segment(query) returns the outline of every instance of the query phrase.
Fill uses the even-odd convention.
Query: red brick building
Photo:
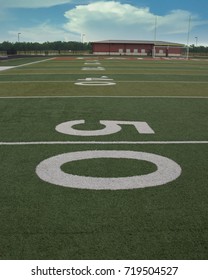
[[[183,55],[184,53],[184,46],[185,45],[176,43],[160,41],[152,41],[132,40],[108,40],[104,41],[92,42],[92,44],[93,54],[98,55],[128,55],[147,56],[172,57],[179,57]]]

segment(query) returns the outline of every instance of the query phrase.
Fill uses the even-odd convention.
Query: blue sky
[[[20,41],[42,42],[47,41],[71,41],[80,41],[82,37],[86,41],[94,41],[114,39],[153,40],[155,36],[155,22],[157,22],[156,35],[156,39],[187,44],[189,20],[190,18],[190,29],[189,44],[208,45],[208,0],[122,0],[118,1],[114,0],[33,0],[0,0],[0,24],[1,28],[0,37],[0,42],[5,41],[10,41],[14,42],[18,40],[18,32]]]

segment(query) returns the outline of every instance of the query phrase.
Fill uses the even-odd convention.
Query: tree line
[[[193,44],[191,45],[190,46],[190,51],[194,53],[208,53],[208,46],[197,46]]]
[[[42,43],[36,42],[14,42],[14,43],[7,41],[3,41],[5,42],[0,43],[0,51],[3,51],[12,54],[18,51],[67,51],[76,52],[83,51],[87,51],[91,52],[92,51],[92,47],[91,43],[86,43],[74,41],[70,41],[66,42],[62,41],[46,42]],[[197,54],[208,54],[208,46],[197,46],[193,44],[194,45],[190,45],[190,53]]]
[[[0,44],[0,51],[5,51],[9,52],[16,51],[49,51],[53,50],[60,51],[91,51],[91,44],[89,43],[85,43],[73,41],[65,42],[60,41],[50,42],[39,43],[37,42],[17,42],[13,43],[11,42],[5,41],[1,43]]]

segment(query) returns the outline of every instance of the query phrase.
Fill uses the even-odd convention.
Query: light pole
[[[18,43],[20,40],[20,34],[22,33],[18,33]]]
[[[191,21],[191,15],[189,16],[188,25],[187,40],[187,51],[186,58],[188,61],[189,57],[189,41],[190,35]]]
[[[195,43],[196,41],[195,45],[197,48],[198,42],[198,37],[196,35],[195,39]]]
[[[152,57],[155,58],[156,54],[156,44],[157,30],[157,17],[156,15],[155,20],[154,35],[154,43]]]
[[[84,38],[85,34],[82,34],[81,38],[81,42],[84,43]]]

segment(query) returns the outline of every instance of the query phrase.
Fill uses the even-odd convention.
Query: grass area
[[[207,259],[207,226],[207,174],[206,169],[207,149],[206,145],[195,146],[191,145],[187,146],[184,152],[184,146],[172,146],[167,148],[163,146],[135,147],[131,146],[131,150],[137,150],[162,154],[176,160],[183,168],[183,173],[177,181],[155,188],[121,191],[91,191],[57,187],[41,181],[34,172],[36,166],[41,160],[54,155],[75,150],[101,149],[99,147],[89,145],[68,147],[59,146],[47,147],[1,147],[1,157],[4,163],[1,167],[2,178],[4,183],[1,187],[1,225],[0,229],[1,239],[1,258],[12,259]],[[129,161],[118,166],[110,164],[111,173],[123,174]],[[121,146],[102,146],[102,149],[130,149],[128,145]]]
[[[21,58],[16,58],[5,60],[0,60],[0,66],[19,66],[24,64],[31,63],[39,61],[45,60],[48,58],[46,57],[25,57]]]
[[[55,130],[56,125],[69,120],[85,120],[86,124],[77,126],[77,129],[83,129],[90,130],[103,128],[99,123],[100,120],[113,120],[146,121],[156,134],[147,135],[138,133],[133,126],[125,126],[119,133],[103,136],[97,136],[95,140],[102,141],[120,141],[124,140],[129,141],[145,141],[149,140],[156,141],[192,140],[199,141],[207,140],[207,131],[208,115],[207,113],[208,99],[170,99],[158,98],[154,99],[136,98],[131,99],[121,98],[71,98],[67,99],[63,98],[51,98],[49,99],[4,99],[0,100],[0,107],[1,117],[0,121],[1,129],[1,141],[57,141],[66,140],[75,141],[80,140],[80,136],[72,136],[59,133]],[[92,135],[84,138],[85,142],[93,139]]]
[[[208,210],[207,165],[208,151],[207,147],[208,135],[207,127],[208,119],[208,66],[206,61],[170,61],[116,60],[99,59],[104,71],[82,71],[85,61],[73,59],[64,61],[52,60],[28,65],[0,72],[0,143],[1,173],[0,194],[0,259],[144,259],[208,259],[208,253]],[[61,154],[79,151],[101,151],[128,151],[150,153],[173,160],[181,167],[182,173],[177,179],[156,187],[138,188],[127,190],[93,190],[62,187],[41,180],[36,173],[36,166],[44,160]],[[126,177],[147,175],[156,171],[158,167],[150,161],[119,158],[94,158],[65,163],[60,167],[63,172],[79,176],[106,178]],[[141,134],[131,125],[122,125],[122,129],[117,133],[103,136],[76,136],[60,133],[54,129],[59,124],[71,120],[85,120],[86,124],[74,126],[78,130],[96,130],[103,129],[103,125],[99,124],[99,120],[144,121],[154,130],[155,134]],[[99,77],[103,75],[108,76],[117,83],[113,86],[78,86],[74,84],[78,78]],[[171,141],[184,141],[182,145]],[[191,144],[185,141],[199,141]]]
[[[107,96],[111,95],[116,96],[139,96],[143,95],[166,96],[206,96],[208,91],[208,66],[206,61],[154,61],[132,60],[112,60],[104,59],[100,60],[101,66],[106,69],[103,71],[90,70],[86,71],[82,70],[85,65],[85,60],[51,60],[12,69],[8,71],[4,71],[0,72],[0,96],[26,96],[35,95],[39,96],[44,95],[63,95],[67,96],[70,95],[74,96],[81,95]],[[81,87],[74,84],[78,79],[83,79],[91,77],[100,77],[104,75],[113,79],[117,83],[116,87]],[[41,58],[33,58],[32,62],[39,60]],[[20,60],[18,64],[24,61]],[[13,63],[9,61],[10,65]]]

